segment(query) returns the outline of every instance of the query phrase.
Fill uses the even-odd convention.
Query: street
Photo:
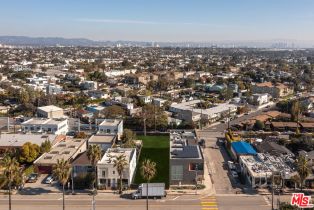
[[[264,197],[259,195],[253,196],[231,194],[229,195],[208,196],[194,195],[183,195],[179,196],[171,195],[164,199],[159,199],[155,200],[151,199],[149,201],[149,209],[154,210],[211,210],[234,210],[253,210],[251,209],[265,210],[270,209],[270,203],[265,201]],[[41,209],[49,210],[62,209],[62,193],[57,194],[50,194],[26,196],[16,195],[12,195],[12,209],[21,210],[43,210]],[[138,210],[146,210],[146,199],[136,200],[132,200],[120,198],[116,195],[106,194],[104,195],[96,195],[96,209],[105,210],[127,210],[131,209]],[[87,210],[91,209],[91,196],[87,195],[66,195],[65,198],[66,209],[75,210]],[[8,197],[4,195],[0,197],[0,209],[4,210],[8,208]]]

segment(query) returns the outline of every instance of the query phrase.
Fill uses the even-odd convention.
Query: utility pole
[[[274,174],[272,170],[272,201],[271,206],[272,204],[272,210],[274,210],[274,201],[273,203],[274,195]]]
[[[230,110],[230,106],[228,110],[228,116],[229,114],[228,119],[228,131],[230,128],[230,123],[231,117]]]
[[[196,173],[195,182],[196,182],[195,189],[195,194],[197,194],[197,182],[198,178],[197,180],[198,172],[198,165],[197,163],[195,169]]]

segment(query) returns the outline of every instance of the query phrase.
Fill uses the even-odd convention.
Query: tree
[[[146,199],[146,209],[148,210],[148,184],[151,180],[151,179],[155,177],[156,173],[156,163],[150,160],[150,159],[146,159],[142,162],[141,169],[141,175],[146,181],[147,192]]]
[[[116,169],[119,175],[119,194],[123,193],[122,192],[122,177],[123,171],[127,165],[128,163],[126,159],[125,155],[120,155],[116,157],[113,161],[114,166]]]
[[[87,134],[86,136],[85,132],[76,132],[74,136],[74,138],[83,139],[87,138]]]
[[[46,153],[48,153],[51,149],[52,146],[50,141],[48,139],[43,142],[42,143],[40,147],[40,152],[41,154]]]
[[[156,106],[154,105],[148,104],[144,106],[142,112],[141,120],[144,126],[144,130],[146,130],[146,127],[150,129],[155,128],[163,129],[168,127],[168,121],[166,113],[164,112],[162,108]]]
[[[102,109],[102,114],[103,114],[105,118],[113,119],[116,118],[123,118],[125,115],[125,110],[121,107],[117,105],[113,105],[113,106],[106,107],[103,111]]]
[[[259,120],[256,120],[255,124],[254,125],[254,129],[257,130],[263,130],[265,126],[263,122]]]
[[[94,144],[89,146],[87,152],[87,156],[90,162],[93,167],[94,171],[93,188],[93,208],[95,204],[95,195],[97,192],[97,164],[99,160],[100,160],[102,156],[102,152],[100,146]]]
[[[25,142],[22,147],[20,156],[19,158],[21,162],[31,163],[39,156],[40,152],[40,148],[37,144],[33,144],[29,142]]]
[[[290,112],[291,116],[291,120],[294,121],[298,121],[298,119],[300,112],[300,105],[299,101],[294,101],[296,102],[293,102]]]
[[[53,166],[53,173],[54,175],[62,185],[63,197],[63,210],[65,210],[65,185],[67,182],[70,176],[71,170],[71,166],[68,162],[63,159],[58,159],[57,162],[57,164]]]
[[[12,184],[16,178],[19,174],[20,169],[19,168],[19,164],[16,159],[17,158],[11,157],[11,156],[7,154],[3,159],[2,161],[2,165],[4,169],[3,174],[5,179],[8,183],[9,193],[9,210],[11,210],[11,194]]]
[[[301,191],[302,191],[305,179],[309,176],[310,172],[310,170],[307,159],[303,156],[299,156],[297,160],[297,171],[299,175],[300,179],[300,181]]]
[[[126,148],[133,148],[134,146],[134,140],[136,139],[136,135],[132,130],[128,129],[124,129],[123,133],[121,137],[122,143],[123,145],[122,146]]]

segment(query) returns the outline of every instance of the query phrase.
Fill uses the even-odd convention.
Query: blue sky
[[[214,41],[237,40],[264,40],[281,39],[314,40],[314,0],[31,0],[30,0],[0,0],[0,35],[48,36],[74,38],[88,38],[96,40],[130,40],[153,41]]]

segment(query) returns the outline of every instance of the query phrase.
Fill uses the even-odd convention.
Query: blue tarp
[[[234,151],[237,155],[242,154],[256,155],[257,153],[253,147],[251,146],[252,145],[246,142],[240,141],[238,142],[233,142],[231,145]]]

